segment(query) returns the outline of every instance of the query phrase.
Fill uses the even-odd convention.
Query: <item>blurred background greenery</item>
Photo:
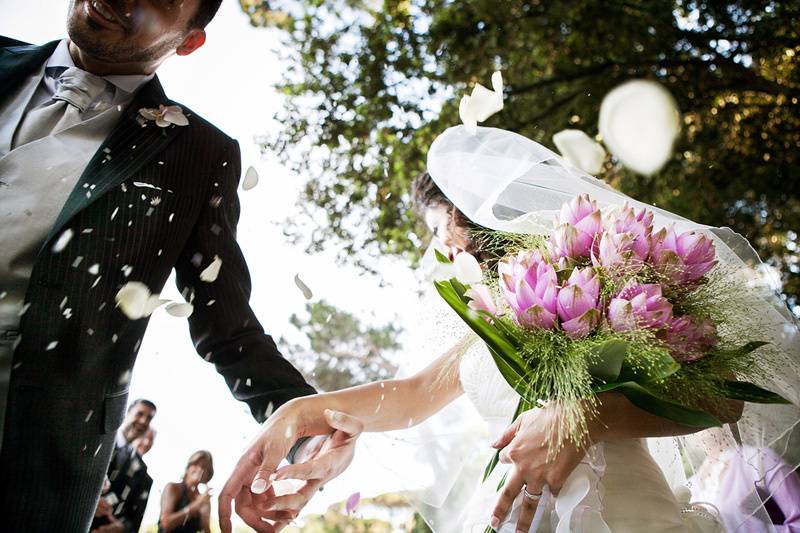
[[[378,254],[394,254],[415,262],[426,233],[409,211],[409,183],[424,168],[427,148],[438,133],[458,122],[457,101],[475,81],[488,85],[491,72],[501,69],[505,80],[505,109],[486,124],[513,130],[553,148],[552,135],[563,128],[577,128],[596,136],[600,101],[610,89],[631,78],[653,79],[664,85],[676,99],[683,116],[683,129],[672,160],[657,174],[647,177],[634,174],[609,158],[600,177],[634,197],[706,224],[731,227],[748,238],[763,259],[780,271],[784,295],[795,313],[799,314],[800,272],[797,235],[800,230],[800,71],[796,55],[800,54],[800,3],[793,1],[585,0],[562,2],[507,0],[239,0],[253,25],[272,28],[283,36],[286,69],[279,89],[286,95],[286,108],[277,116],[284,128],[263,134],[262,149],[308,179],[297,209],[301,214],[287,222],[286,236],[314,251],[335,249],[340,260],[372,270]]]

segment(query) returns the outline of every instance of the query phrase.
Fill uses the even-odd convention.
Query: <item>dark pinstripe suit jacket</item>
[[[269,405],[276,407],[293,398],[314,392],[292,365],[281,356],[272,339],[266,335],[249,306],[250,277],[234,235],[239,213],[237,187],[241,169],[238,143],[186,108],[189,126],[161,128],[136,122],[139,108],[170,104],[156,77],[138,92],[129,109],[92,159],[65,204],[36,261],[26,297],[29,306],[21,320],[21,338],[14,355],[0,464],[0,528],[6,531],[79,532],[88,528],[114,444],[114,435],[123,418],[128,392],[128,380],[148,319],[129,320],[115,306],[115,294],[126,281],[138,280],[159,293],[174,266],[180,291],[195,303],[189,329],[198,353],[217,367],[237,399],[248,403],[254,417],[261,422]],[[0,101],[50,56],[57,42],[38,47],[0,38]],[[198,275],[217,255],[222,259],[222,269],[215,283],[202,283]],[[75,234],[63,252],[52,253],[53,240],[68,228]],[[61,311],[62,302],[73,311],[68,320]],[[87,272],[95,264],[100,265],[97,275]],[[156,188],[135,186],[134,182],[149,184]]]

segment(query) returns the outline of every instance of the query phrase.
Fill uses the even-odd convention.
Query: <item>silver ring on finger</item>
[[[532,501],[537,501],[541,498],[542,494],[542,492],[536,493],[530,493],[527,489],[527,485],[523,485],[523,495],[528,499]]]

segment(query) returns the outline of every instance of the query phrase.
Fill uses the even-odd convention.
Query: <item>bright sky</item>
[[[272,120],[282,101],[271,87],[282,71],[272,50],[280,45],[272,31],[252,28],[236,2],[226,0],[208,30],[208,44],[190,57],[173,57],[157,72],[169,97],[180,101],[240,141],[244,169],[253,164],[262,178],[255,189],[241,193],[242,215],[239,227],[239,240],[248,262],[253,280],[252,306],[267,331],[277,338],[284,334],[297,338],[298,333],[288,323],[289,314],[302,311],[306,301],[292,280],[298,272],[314,293],[314,299],[325,299],[346,310],[370,317],[373,311],[381,322],[408,315],[416,300],[414,275],[402,265],[388,263],[384,270],[395,288],[379,288],[376,280],[349,269],[336,267],[330,255],[322,254],[311,257],[285,243],[280,225],[293,211],[302,178],[262,158],[253,137],[280,126]],[[191,453],[199,449],[209,449],[214,456],[216,475],[209,485],[219,490],[244,447],[259,429],[244,405],[234,401],[220,376],[194,352],[185,321],[158,311],[153,316],[133,373],[130,398],[147,397],[159,406],[153,425],[159,430],[153,449],[145,458],[155,482],[143,524],[157,522],[161,489],[167,482],[178,480]],[[1,0],[0,34],[39,44],[64,37],[68,0]],[[326,488],[328,498],[336,492],[344,499],[355,490],[334,482]],[[179,299],[172,280],[165,286],[164,297]],[[393,302],[383,311],[378,302]]]

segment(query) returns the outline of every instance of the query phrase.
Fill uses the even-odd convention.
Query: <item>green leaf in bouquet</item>
[[[510,356],[500,353],[492,347],[488,345],[491,354],[499,371],[511,388],[515,390],[523,399],[529,397],[529,387],[526,382],[526,378],[530,373],[531,369],[518,355]]]
[[[637,383],[626,382],[617,384],[614,389],[624,394],[633,405],[652,414],[656,415],[689,427],[705,428],[723,425],[716,417],[704,411],[693,409],[660,397],[645,387]]]
[[[587,370],[592,377],[606,383],[615,382],[619,377],[625,357],[628,352],[629,344],[625,341],[617,339],[613,339],[605,342],[596,348],[593,354],[587,358]]]
[[[633,360],[631,355],[624,362],[619,377],[619,381],[627,381],[639,383],[645,383],[661,380],[671,375],[680,370],[681,365],[674,360],[667,350],[653,352],[645,359]]]
[[[465,294],[469,288],[463,284],[455,278],[448,281],[455,292],[465,305],[469,302],[469,298],[466,297]]]
[[[707,357],[736,358],[746,355],[770,343],[769,342],[761,341],[752,341],[740,347],[728,350],[719,350],[711,353]]]
[[[726,380],[723,386],[723,393],[727,398],[755,403],[774,404],[790,404],[790,402],[778,394],[762,388],[752,383],[747,382]]]
[[[532,408],[532,403],[521,397],[512,419],[512,423],[524,412]],[[486,481],[498,463],[500,450],[497,450],[485,469],[482,482]],[[499,490],[505,480],[505,476],[504,476],[498,489]]]
[[[468,307],[463,294],[466,290],[463,285],[455,280],[435,282],[434,285],[441,296],[468,326],[491,348],[508,357],[513,357],[519,359],[514,346],[495,328],[474,311]]]
[[[452,261],[446,256],[436,249],[434,249],[435,257],[438,262],[444,264],[452,264]]]

